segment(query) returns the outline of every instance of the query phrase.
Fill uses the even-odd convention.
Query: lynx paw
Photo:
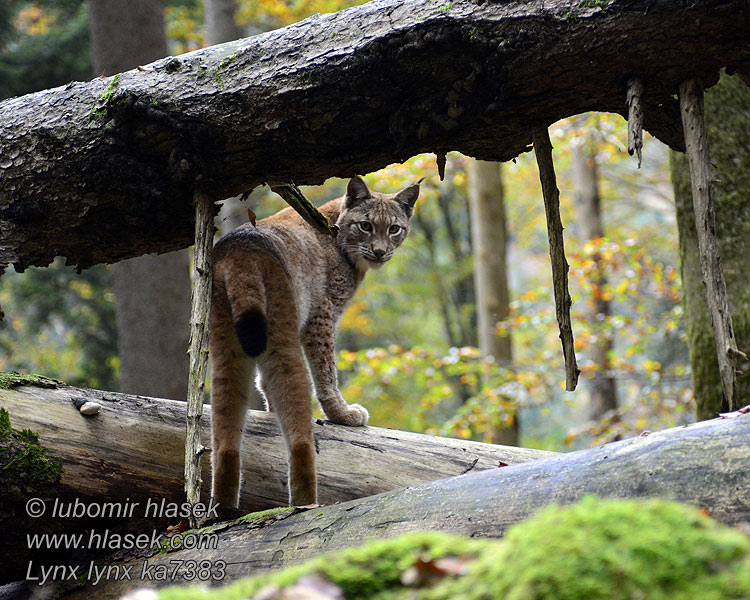
[[[329,416],[330,420],[335,423],[351,426],[364,426],[368,422],[369,414],[366,408],[359,404],[348,404],[339,412],[334,416]]]

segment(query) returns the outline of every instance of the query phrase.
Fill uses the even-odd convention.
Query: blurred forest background
[[[694,295],[683,278],[695,279],[696,253],[690,239],[691,202],[682,158],[672,157],[675,186],[670,173],[670,150],[647,135],[642,166],[626,152],[626,122],[618,115],[586,113],[551,126],[573,300],[573,325],[581,379],[575,393],[564,392],[564,372],[553,299],[544,211],[535,160],[530,152],[507,164],[481,163],[453,152],[448,157],[444,182],[438,180],[435,155],[423,155],[366,176],[370,187],[391,192],[426,176],[409,238],[386,268],[369,274],[343,320],[337,340],[344,398],[367,405],[374,425],[558,450],[575,448],[696,420],[696,394],[703,418],[717,412],[718,369],[711,365],[710,319],[700,312],[700,267]],[[169,263],[126,261],[113,266],[101,265],[78,274],[60,258],[49,267],[5,274],[0,280],[0,300],[7,317],[0,325],[0,369],[42,373],[77,385],[183,399],[186,387],[189,290],[189,252],[166,257]],[[111,2],[102,0],[7,0],[0,4],[0,99],[130,68],[153,60],[286,25],[316,12],[339,10],[360,2],[333,0],[208,0]],[[723,194],[747,213],[749,126],[747,89],[726,76],[709,103],[709,127],[730,123],[744,154],[712,155],[719,170],[725,161],[740,175],[717,177],[740,192]],[[262,218],[286,205],[265,187],[246,197],[225,200],[216,224],[223,233],[248,220],[248,208]],[[155,38],[151,56],[112,61],[101,41],[114,45],[130,16],[153,6],[148,27],[140,24],[139,35]],[[750,311],[741,265],[721,248],[730,290],[744,288],[737,343],[746,349]],[[731,231],[718,228],[747,256],[750,218],[719,213]],[[345,180],[330,180],[323,186],[303,189],[318,204],[344,193]],[[711,109],[728,111],[711,124]]]

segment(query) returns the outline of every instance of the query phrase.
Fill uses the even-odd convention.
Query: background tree
[[[746,352],[750,349],[750,290],[747,265],[750,254],[750,220],[748,216],[748,199],[750,195],[750,89],[737,78],[724,75],[718,85],[706,91],[705,98],[706,122],[711,161],[716,219],[716,230],[738,348]],[[729,408],[722,391],[711,320],[708,310],[695,230],[695,223],[686,155],[671,153],[671,170],[677,209],[684,304],[698,418],[708,419]],[[750,399],[750,365],[744,365],[744,375],[737,379],[738,398]]]
[[[505,365],[513,363],[511,335],[499,336],[495,325],[509,316],[509,297],[506,252],[508,241],[505,212],[505,203],[500,163],[472,160],[469,164],[469,198],[474,265],[474,276],[476,303],[476,314],[479,348],[484,357]],[[519,445],[519,410],[515,414],[499,415],[492,436],[493,443],[508,445]]]
[[[168,398],[185,399],[187,387],[188,363],[186,354],[189,334],[188,325],[190,301],[189,261],[187,250],[157,256],[146,256],[119,262],[112,267],[120,365],[120,391]],[[125,3],[114,0],[88,0],[89,17],[95,73],[110,75],[145,64],[168,54],[164,25],[163,6],[159,0],[135,0]]]
[[[597,128],[593,127],[593,135],[584,135],[572,149],[572,173],[574,182],[576,213],[575,229],[581,242],[596,241],[604,237],[595,144]],[[612,337],[605,330],[600,332],[589,348],[590,359],[597,368],[587,380],[590,397],[589,402],[589,420],[598,421],[609,412],[617,409],[617,394],[615,378],[611,374],[609,357],[613,349]],[[611,300],[603,293],[608,283],[601,256],[598,252],[593,258],[595,264],[591,274],[594,291],[593,301],[588,319],[591,324],[604,323],[611,314]]]

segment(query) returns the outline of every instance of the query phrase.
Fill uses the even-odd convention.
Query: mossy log
[[[681,82],[694,77],[707,86],[716,82],[721,66],[747,71],[750,64],[750,11],[746,0],[680,0],[512,1],[377,0],[352,9],[314,17],[282,29],[165,59],[117,75],[6,100],[0,106],[0,267],[46,266],[58,254],[81,267],[190,246],[193,242],[193,199],[196,189],[218,200],[267,183],[321,184],[327,177],[366,173],[425,151],[442,157],[451,149],[485,160],[508,160],[529,149],[532,129],[590,109],[627,115],[627,81],[634,76],[643,81],[644,128],[675,148],[683,149],[679,111],[674,97]]]
[[[468,474],[335,505],[289,514],[247,519],[217,526],[215,549],[207,548],[175,551],[133,563],[131,573],[152,573],[158,565],[176,566],[179,561],[209,561],[213,569],[222,568],[224,583],[266,570],[282,568],[329,551],[358,545],[369,539],[394,537],[403,533],[422,530],[434,530],[476,537],[501,537],[509,526],[532,515],[539,508],[551,504],[568,505],[588,495],[610,498],[635,498],[658,497],[674,500],[704,509],[718,520],[732,525],[750,519],[750,414],[717,419],[527,463]],[[158,586],[185,582],[179,573],[173,581],[112,581],[86,588],[77,597],[90,599],[115,598],[121,591],[141,585]]]
[[[60,497],[79,498],[85,501],[165,499],[169,502],[182,502],[186,403],[60,385],[53,389],[30,386],[0,390],[0,406],[7,408],[15,427],[30,429],[37,433],[42,444],[63,461],[63,473],[59,488]],[[368,496],[410,485],[414,485],[474,470],[479,470],[546,457],[554,454],[546,451],[500,446],[373,427],[353,428],[318,420],[314,427],[316,444],[320,502],[325,504]],[[243,484],[240,508],[247,512],[286,505],[288,501],[285,447],[273,413],[249,411],[243,444]],[[73,400],[93,400],[103,405],[100,413],[90,418],[80,414]],[[203,445],[210,447],[210,406],[206,404],[201,422]],[[210,462],[206,456],[203,461],[203,481],[210,482]],[[203,500],[208,501],[209,485],[203,485]]]

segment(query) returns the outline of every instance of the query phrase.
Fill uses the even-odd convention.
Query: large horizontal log
[[[63,474],[58,493],[61,498],[78,498],[85,502],[130,500],[144,502],[148,499],[182,502],[186,403],[177,401],[157,399],[64,386],[52,389],[28,386],[9,390],[0,389],[0,405],[9,411],[12,425],[18,429],[30,429],[38,434],[41,443],[63,461]],[[373,427],[351,428],[319,420],[314,426],[317,454],[319,501],[326,504],[372,495],[410,485],[415,485],[474,470],[494,468],[501,464],[514,464],[553,455],[547,451],[508,447]],[[243,444],[243,484],[240,508],[248,512],[288,504],[286,455],[278,424],[272,413],[249,411]],[[83,416],[73,404],[74,399],[95,400],[102,405],[101,413],[92,417]],[[205,405],[202,437],[204,446],[210,447],[210,405]],[[210,461],[207,455],[203,461],[203,480],[210,483]],[[203,498],[207,502],[210,485],[204,485]]]
[[[70,85],[0,102],[0,266],[47,265],[57,254],[82,267],[152,252],[173,250],[192,244],[192,200],[196,186],[217,200],[266,182],[322,183],[328,177],[368,172],[422,152],[458,151],[484,160],[508,160],[529,149],[531,128],[591,109],[626,114],[626,85],[632,75],[644,81],[645,128],[677,149],[682,147],[680,118],[674,97],[681,82],[691,77],[711,86],[720,67],[731,66],[746,71],[750,62],[750,10],[746,0],[471,1],[419,0],[379,0],[331,15],[319,15],[280,30],[167,59],[109,78]]]
[[[149,558],[146,566],[178,564],[169,561],[205,560],[225,571],[224,583],[268,569],[279,569],[328,551],[357,545],[368,539],[390,537],[417,530],[437,530],[470,536],[501,537],[508,527],[550,503],[569,504],[590,493],[607,498],[663,497],[704,508],[716,519],[733,525],[750,519],[750,414],[734,418],[718,419],[615,443],[509,467],[468,474],[342,504],[305,511],[275,521],[235,523],[218,530],[215,549],[186,550]],[[181,582],[179,575],[175,581],[162,583],[150,581],[113,582],[86,589],[80,597],[90,599],[113,598],[125,587]],[[132,573],[143,573],[143,562],[134,563]]]

